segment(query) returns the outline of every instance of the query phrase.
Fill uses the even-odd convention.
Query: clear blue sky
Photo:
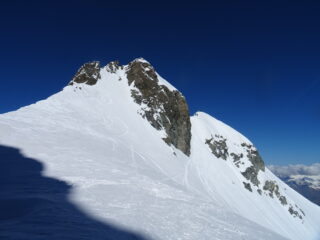
[[[93,60],[100,60],[103,64],[116,59],[124,64],[137,57],[144,57],[152,63],[161,75],[182,91],[188,101],[192,115],[196,110],[205,111],[235,128],[252,140],[257,146],[268,164],[311,163],[320,162],[320,3],[303,1],[194,1],[190,3],[174,1],[110,1],[59,1],[0,1],[0,25],[1,29],[0,46],[1,81],[0,88],[0,113],[10,111],[44,98],[62,89],[70,80],[81,64]]]

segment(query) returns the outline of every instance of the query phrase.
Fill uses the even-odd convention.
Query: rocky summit
[[[75,83],[84,83],[90,85],[94,85],[100,78],[100,62],[98,61],[94,61],[92,62],[86,63],[80,67],[80,68],[73,78],[69,85],[73,85]]]
[[[189,156],[190,154],[191,126],[188,106],[185,98],[178,90],[170,90],[167,86],[159,84],[158,76],[153,66],[151,66],[149,62],[138,60],[130,62],[126,71],[128,79],[128,84],[132,85],[136,88],[131,90],[132,97],[134,98],[135,102],[142,106],[143,111],[142,116],[146,118],[155,129],[159,130],[164,129],[167,135],[164,139],[165,143],[171,144],[182,151],[184,153]]]
[[[141,116],[147,119],[154,128],[158,130],[164,130],[168,135],[162,139],[168,144],[172,145],[184,153],[189,156],[190,154],[191,128],[190,118],[188,106],[185,98],[177,89],[169,89],[166,85],[162,85],[159,81],[158,76],[153,66],[145,60],[140,58],[130,62],[126,68],[126,72],[129,85],[133,85],[134,89],[131,90],[131,94],[136,103],[141,105]],[[79,69],[70,83],[71,86],[75,83],[84,83],[90,85],[95,85],[100,78],[100,62],[96,61],[85,64]],[[106,65],[106,69],[111,73],[115,73],[119,69],[123,69],[125,66],[120,66],[118,61],[112,61]]]

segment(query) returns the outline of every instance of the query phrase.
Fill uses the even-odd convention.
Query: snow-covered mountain
[[[0,206],[0,237],[7,239],[216,239],[320,239],[320,208],[296,192],[269,171],[254,145],[245,137],[227,125],[203,112],[199,112],[190,117],[187,102],[180,92],[158,74],[150,63],[140,58],[122,66],[117,61],[101,67],[99,62],[93,62],[83,65],[69,84],[60,92],[43,101],[0,116],[1,185]]]

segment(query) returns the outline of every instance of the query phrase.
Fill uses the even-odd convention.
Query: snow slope
[[[67,200],[86,214],[103,223],[110,223],[117,227],[140,233],[151,239],[320,239],[320,208],[297,193],[272,174],[267,168],[258,172],[259,186],[255,186],[241,173],[253,164],[247,158],[250,141],[232,128],[204,113],[200,112],[191,117],[191,155],[187,156],[177,149],[166,144],[162,139],[166,133],[162,130],[156,130],[139,113],[142,107],[132,99],[131,91],[134,87],[128,85],[126,70],[127,66],[123,66],[112,72],[107,66],[100,69],[101,78],[93,86],[82,83],[67,86],[60,92],[43,101],[0,116],[0,145],[20,149],[25,157],[35,159],[44,165],[43,176],[63,181],[73,186]],[[16,225],[22,221],[18,216],[13,223],[12,219],[0,218],[0,232],[9,239],[18,239],[28,233],[31,239],[41,239],[36,229],[42,224],[43,232],[46,232],[46,221],[25,225],[22,232],[17,232]],[[225,141],[228,151],[225,159],[215,156],[206,141],[217,138]],[[263,184],[267,181],[275,181],[279,189],[279,197],[263,189]],[[158,75],[159,84],[167,86],[172,92],[175,88]],[[14,191],[10,196],[0,195],[0,202],[7,198],[14,199],[18,197]],[[234,162],[231,153],[242,155],[240,162]],[[81,229],[91,228],[73,218],[74,225],[82,224]],[[95,235],[94,239],[109,239],[104,235]],[[285,197],[287,204],[283,205],[280,201],[280,196]],[[66,219],[72,219],[66,210],[63,216]],[[82,239],[93,239],[93,235],[88,234]],[[244,187],[244,183],[250,184],[251,191]],[[297,214],[289,212],[290,205]],[[47,198],[46,193],[42,193],[41,198]],[[46,239],[56,239],[47,234]],[[134,61],[146,61],[141,58]],[[32,214],[23,216],[32,218]],[[64,236],[60,239],[73,238]]]

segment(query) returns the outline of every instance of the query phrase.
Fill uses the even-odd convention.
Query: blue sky
[[[310,164],[320,161],[320,43],[320,3],[304,1],[198,1],[191,3],[172,1],[113,1],[69,1],[1,1],[0,6],[0,25],[1,29],[0,48],[1,79],[0,92],[0,113],[11,111],[47,97],[63,88],[83,63],[93,60],[100,60],[104,65],[112,60],[119,60],[123,65],[137,57],[143,57],[152,63],[160,74],[178,88],[186,96],[192,114],[198,110],[204,111],[225,122],[244,134],[256,144],[267,164]]]

